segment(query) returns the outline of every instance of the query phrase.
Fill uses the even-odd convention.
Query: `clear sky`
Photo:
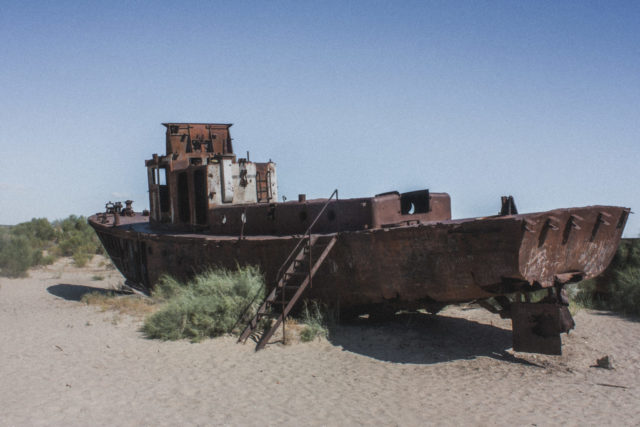
[[[105,201],[132,198],[137,211],[148,206],[144,160],[164,151],[164,121],[231,122],[236,153],[250,151],[252,161],[274,160],[278,166],[279,192],[291,199],[304,192],[308,198],[327,196],[337,187],[342,197],[368,196],[392,190],[406,191],[427,188],[450,193],[454,218],[497,214],[500,195],[513,195],[520,212],[596,204],[622,205],[640,211],[640,2],[538,1],[440,1],[340,1],[177,2],[103,1],[2,2],[0,9],[0,119],[0,224],[12,224],[36,217],[56,218],[103,211]],[[631,215],[624,235],[640,235],[640,215]]]

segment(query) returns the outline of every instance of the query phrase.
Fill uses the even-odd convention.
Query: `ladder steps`
[[[248,324],[238,341],[244,341],[256,332],[258,325],[258,319],[265,317],[272,317],[275,321],[262,335],[257,344],[256,351],[262,349],[295,305],[302,294],[336,242],[336,235],[328,237],[328,241],[320,241],[320,237],[310,236],[307,244],[303,247],[295,258],[291,260],[282,277],[262,303],[256,315]],[[310,265],[306,255],[311,248],[320,256],[312,258]],[[274,313],[269,307],[282,307]]]
[[[256,346],[256,351],[264,348],[275,331],[284,320],[290,311],[303,293],[310,281],[326,258],[328,254],[333,247],[336,241],[336,236],[333,236],[322,252],[319,258],[315,262],[313,266],[310,270],[306,279],[302,283],[289,302],[283,309],[282,313],[277,317],[275,322],[272,324],[270,329],[266,331]]]
[[[282,324],[284,338],[284,321],[291,310],[303,294],[307,286],[311,284],[312,278],[322,264],[333,247],[337,239],[337,235],[315,235],[311,234],[312,229],[333,198],[338,199],[338,192],[336,188],[303,235],[299,236],[298,242],[289,254],[276,275],[276,283],[262,303],[255,316],[249,321],[237,342],[245,342],[248,337],[256,334],[258,326],[258,320],[262,317],[270,317],[276,322],[271,322],[269,329],[264,331],[256,347],[256,351],[262,349],[267,343],[277,328]],[[258,198],[261,198],[263,180],[258,173],[256,177]],[[273,311],[271,307],[278,305],[282,306],[281,312]],[[293,290],[293,296],[288,297],[288,290]],[[268,172],[264,181],[268,181],[270,177]],[[267,191],[270,189],[267,182]]]
[[[301,258],[305,261],[309,259],[309,254],[312,248],[312,252],[314,255],[319,253],[323,251],[327,246],[328,245],[322,245],[318,244],[316,245],[315,245],[311,248],[304,248],[303,251],[303,258]]]
[[[285,273],[286,276],[294,277],[295,276],[305,276],[309,273],[305,271],[297,271],[293,270],[295,271]]]

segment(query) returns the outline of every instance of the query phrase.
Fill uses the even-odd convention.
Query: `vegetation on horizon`
[[[58,257],[71,256],[77,266],[82,267],[96,254],[105,254],[104,250],[95,232],[89,225],[85,217],[71,215],[64,219],[50,222],[45,218],[34,218],[30,221],[11,226],[0,228],[0,275],[10,277],[23,277],[27,275],[27,270],[35,266],[52,264]]]

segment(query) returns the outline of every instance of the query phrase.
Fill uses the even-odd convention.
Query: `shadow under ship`
[[[450,195],[422,190],[405,193],[389,192],[372,197],[339,199],[336,191],[327,199],[308,200],[301,194],[297,201],[278,202],[276,165],[272,162],[258,163],[235,156],[228,124],[166,123],[166,156],[154,154],[147,163],[150,211],[134,213],[130,200],[125,208],[109,203],[107,211],[88,218],[110,256],[131,287],[148,294],[164,273],[184,280],[210,267],[236,268],[243,265],[257,265],[264,274],[269,294],[241,337],[245,339],[256,330],[260,316],[272,315],[274,331],[301,298],[317,300],[338,310],[342,319],[365,314],[381,318],[402,310],[424,309],[434,313],[447,304],[474,302],[513,321],[514,350],[558,354],[562,351],[560,335],[573,327],[563,287],[569,283],[591,278],[605,270],[617,249],[630,209],[622,207],[598,206],[558,209],[545,212],[518,214],[512,197],[503,197],[500,214],[488,217],[451,220]],[[543,301],[530,302],[531,292],[547,289]],[[266,344],[273,331],[267,330],[258,345]]]

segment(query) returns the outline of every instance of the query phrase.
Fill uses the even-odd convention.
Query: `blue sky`
[[[520,212],[596,204],[612,204],[640,208],[640,2],[450,2],[406,1],[122,2],[4,2],[0,10],[0,90],[0,114],[4,128],[0,135],[0,224],[12,224],[42,216],[52,219],[101,211],[108,200],[132,198],[136,209],[148,207],[144,160],[164,151],[164,121],[231,122],[236,153],[251,151],[252,161],[273,160],[278,164],[279,192],[291,199],[304,192],[309,198],[327,196],[337,187],[342,197],[361,197],[392,190],[406,191],[427,188],[450,193],[454,218],[497,214],[500,195],[514,194]],[[631,215],[625,235],[640,236],[639,215]]]

